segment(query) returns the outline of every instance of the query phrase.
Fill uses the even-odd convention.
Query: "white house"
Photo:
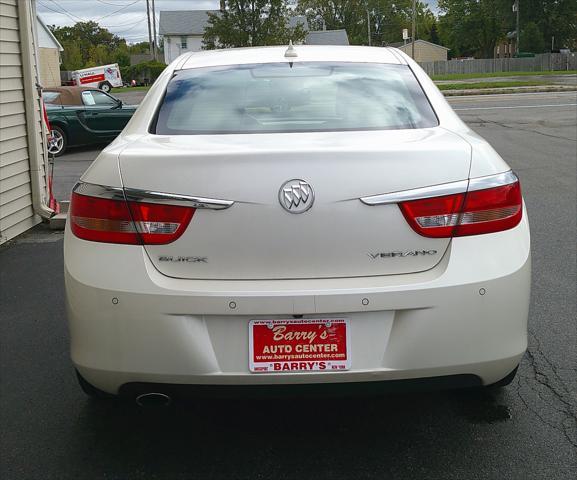
[[[38,50],[38,62],[40,78],[40,82],[43,87],[61,86],[61,81],[60,74],[61,54],[63,48],[56,38],[39,16],[37,16]]]
[[[2,67],[0,71],[0,244],[25,231],[40,222],[44,218],[49,219],[54,213],[48,206],[48,194],[46,186],[45,161],[47,157],[45,131],[43,127],[41,104],[37,85],[40,81],[38,71],[38,45],[36,31],[36,0],[0,0],[0,60]]]
[[[207,26],[209,17],[207,13],[218,13],[219,10],[206,11],[204,10],[191,10],[187,11],[160,11],[159,32],[164,40],[164,60],[167,65],[183,53],[198,51],[202,50],[202,43],[205,27]]]
[[[159,32],[164,40],[164,60],[167,65],[183,53],[189,52],[193,52],[202,50],[203,35],[209,19],[209,13],[217,14],[222,10],[212,10],[208,11],[194,10],[187,11],[160,11]],[[298,25],[302,25],[307,32],[308,30],[308,25],[306,17],[302,16],[294,16],[289,19],[289,27],[294,28]],[[322,34],[328,34],[333,32],[318,32]],[[329,35],[323,35],[323,37],[328,39]],[[221,2],[221,8],[225,7]],[[346,31],[344,35],[346,40]]]

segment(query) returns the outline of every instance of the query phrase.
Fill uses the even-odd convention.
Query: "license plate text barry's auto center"
[[[249,367],[252,372],[281,372],[343,370],[350,368],[349,330],[348,319],[293,319],[289,320],[252,320],[249,325]]]

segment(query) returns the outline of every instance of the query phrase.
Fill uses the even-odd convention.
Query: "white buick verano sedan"
[[[434,84],[417,64],[395,48],[287,46],[200,52],[183,55],[166,68],[120,136],[100,154],[73,190],[65,241],[65,274],[72,357],[83,390],[92,395],[123,395],[166,400],[177,392],[209,386],[274,386],[379,382],[391,385],[419,382],[446,387],[504,385],[512,380],[527,345],[526,329],[530,286],[530,233],[518,178],[496,152],[458,118]]]

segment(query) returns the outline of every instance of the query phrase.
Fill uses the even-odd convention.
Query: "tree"
[[[122,43],[114,50],[108,58],[112,58],[113,62],[111,63],[117,63],[121,66],[130,66],[130,51],[129,47],[126,43]]]
[[[298,6],[297,13],[306,15],[310,30],[321,30],[325,29],[330,30],[345,29],[349,38],[350,43],[355,44],[367,43],[367,18],[365,6],[365,2],[360,0],[351,0],[347,1],[333,0],[300,0]]]
[[[76,70],[80,69],[84,67],[84,60],[83,60],[79,45],[72,41],[65,41],[61,43],[63,48],[62,57],[62,62],[61,69],[66,70]]]
[[[533,22],[528,22],[525,26],[521,31],[520,42],[520,51],[526,52],[541,53],[545,50],[545,44],[542,33],[537,25]]]
[[[534,23],[537,27],[544,42],[543,48],[550,43],[554,36],[554,41],[553,45],[555,49],[566,47],[573,49],[577,49],[577,2],[574,0],[523,0],[521,3],[521,42],[524,42],[523,37],[523,30],[528,27],[529,23]],[[533,27],[530,27],[529,34],[535,31]]]
[[[351,44],[368,45],[368,24],[370,24],[372,45],[381,46],[402,41],[402,30],[406,28],[410,29],[412,18],[412,0],[300,0],[297,10],[300,14],[306,15],[311,30],[334,29],[346,29]],[[425,3],[417,1],[417,38],[429,39],[428,34],[431,25],[436,19]]]
[[[437,25],[438,25],[437,21],[435,19],[435,21],[431,26],[429,32],[428,30],[429,41],[436,44],[441,44],[441,40],[439,34]]]
[[[150,50],[150,46],[148,42],[139,42],[128,46],[129,52],[131,54],[148,54]]]
[[[417,20],[417,38],[429,41],[436,44],[440,44],[440,38],[438,33],[437,20],[436,16],[429,10],[427,9],[418,13]]]
[[[495,44],[506,36],[507,32],[514,32],[516,28],[516,15],[511,8],[514,0],[439,0],[438,5],[441,12],[438,22],[439,34],[443,44],[451,48],[452,56],[475,55],[487,58],[492,58]],[[525,49],[523,35],[529,36],[529,42],[534,35],[536,44],[531,44],[531,50],[542,52],[554,36],[554,48],[566,47],[577,48],[577,2],[573,0],[521,0],[520,8],[521,50]]]
[[[440,38],[443,44],[450,48],[453,56],[474,55],[484,58],[492,58],[496,44],[505,34],[511,22],[511,0],[438,0],[438,6],[442,13],[438,22]]]
[[[290,12],[287,0],[228,0],[224,2],[225,9],[217,14],[209,13],[208,25],[205,30],[203,40],[203,48],[207,49],[277,45],[288,44],[290,40],[297,42],[302,40],[306,33],[301,25],[291,28],[289,24]]]
[[[72,26],[58,27],[53,25],[49,28],[64,47],[62,69],[67,70],[74,70],[79,68],[95,66],[104,63],[125,63],[129,59],[125,40],[113,34],[105,28],[99,26],[96,22],[90,21],[86,22],[79,22]]]
[[[105,64],[109,63],[110,59],[110,53],[106,47],[107,46],[101,45],[94,45],[89,48],[89,54],[87,64],[93,66]]]

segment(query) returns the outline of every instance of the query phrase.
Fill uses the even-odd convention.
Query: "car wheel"
[[[112,87],[110,83],[108,82],[103,82],[99,85],[99,89],[106,93],[109,93],[112,89]]]
[[[519,367],[517,366],[515,369],[506,376],[497,382],[487,386],[486,388],[495,389],[496,389],[507,386],[508,385],[513,381],[517,373]]]
[[[67,140],[65,132],[61,128],[57,126],[52,126],[50,133],[50,139],[48,142],[48,153],[56,157],[61,155],[65,152],[67,145]]]
[[[99,399],[110,399],[117,398],[113,395],[99,389],[95,387],[83,378],[77,370],[76,372],[77,380],[83,392],[88,396],[92,398]]]

